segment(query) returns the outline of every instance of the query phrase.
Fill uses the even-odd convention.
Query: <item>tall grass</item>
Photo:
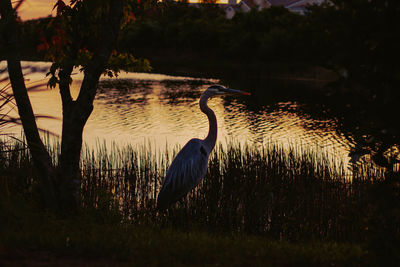
[[[163,213],[155,210],[156,197],[165,174],[174,153],[155,152],[149,145],[120,147],[98,146],[96,150],[87,149],[82,152],[80,199],[82,208],[93,208],[107,212],[117,212],[124,219],[136,224],[153,224],[161,227],[166,226],[185,230],[196,229],[214,232],[240,232],[268,236],[275,239],[296,240],[364,241],[366,232],[367,197],[371,186],[376,180],[383,178],[384,174],[361,167],[354,169],[350,180],[343,166],[339,166],[326,155],[310,151],[302,151],[295,146],[285,149],[271,144],[261,148],[244,146],[232,142],[226,146],[218,145],[210,158],[207,175],[196,189],[191,192],[187,197]],[[35,173],[27,150],[18,149],[13,152],[4,152],[10,149],[0,142],[0,186],[11,194],[31,194],[35,181]]]

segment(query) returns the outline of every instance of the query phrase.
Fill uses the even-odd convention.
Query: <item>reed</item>
[[[363,166],[353,169],[350,178],[344,166],[333,161],[325,154],[300,149],[294,145],[286,149],[274,144],[268,144],[261,148],[232,142],[225,146],[218,145],[211,156],[206,177],[187,197],[163,213],[156,211],[156,197],[167,168],[177,151],[156,151],[148,144],[124,147],[100,145],[95,149],[85,149],[82,153],[80,199],[82,209],[95,209],[102,212],[118,214],[117,218],[139,225],[157,225],[161,227],[171,227],[182,230],[196,230],[216,232],[233,232],[263,235],[280,240],[298,240],[349,241],[360,242],[365,241],[366,233],[368,192],[375,181],[384,178],[384,173],[373,172]],[[0,142],[0,186],[10,194],[30,194],[35,183],[35,176],[28,150],[20,149],[18,143],[14,143],[14,149],[10,150],[4,142]]]

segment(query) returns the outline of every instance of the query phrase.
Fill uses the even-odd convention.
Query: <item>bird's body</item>
[[[161,189],[158,196],[157,203],[158,209],[162,210],[179,200],[199,184],[202,178],[203,179],[207,172],[208,162],[209,157],[215,145],[217,137],[217,121],[214,112],[206,105],[209,98],[215,95],[230,94],[241,94],[250,95],[248,93],[237,90],[230,89],[217,85],[215,85],[208,88],[202,95],[200,99],[200,110],[207,115],[209,122],[209,131],[207,136],[204,140],[200,139],[191,139],[180,151],[176,156],[168,169]]]
[[[166,209],[170,204],[174,203],[183,197],[195,187],[198,185],[202,178],[206,175],[208,163],[209,153],[206,153],[201,140],[199,139],[191,139],[182,149],[177,155],[171,164],[172,168],[170,167],[167,172],[158,199],[158,209]]]

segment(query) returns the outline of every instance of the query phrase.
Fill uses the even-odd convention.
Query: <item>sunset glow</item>
[[[55,14],[55,11],[52,11],[56,1],[54,0],[25,0],[23,4],[21,6],[18,11],[18,15],[20,16],[22,20],[27,20],[45,17],[50,16]]]
[[[55,15],[55,9],[53,12],[53,8],[56,2],[55,0],[25,0],[18,12],[18,13],[22,20],[27,20],[45,17],[53,15]],[[201,1],[199,0],[191,0],[189,2],[194,3],[198,3]],[[219,0],[218,3],[226,3],[229,1],[227,0]],[[64,2],[68,2],[70,1],[66,1]]]

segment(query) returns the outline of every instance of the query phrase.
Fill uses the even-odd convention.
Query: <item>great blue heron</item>
[[[201,111],[207,115],[209,122],[209,131],[207,137],[203,140],[195,138],[190,140],[180,151],[172,162],[168,169],[161,189],[158,196],[157,203],[157,208],[160,210],[164,210],[170,205],[176,202],[182,198],[195,187],[198,185],[202,178],[206,175],[209,156],[215,146],[217,137],[217,121],[214,112],[207,106],[207,102],[210,97],[217,95],[237,94],[246,95],[251,95],[247,92],[226,88],[220,85],[212,85],[201,95],[199,104]]]

